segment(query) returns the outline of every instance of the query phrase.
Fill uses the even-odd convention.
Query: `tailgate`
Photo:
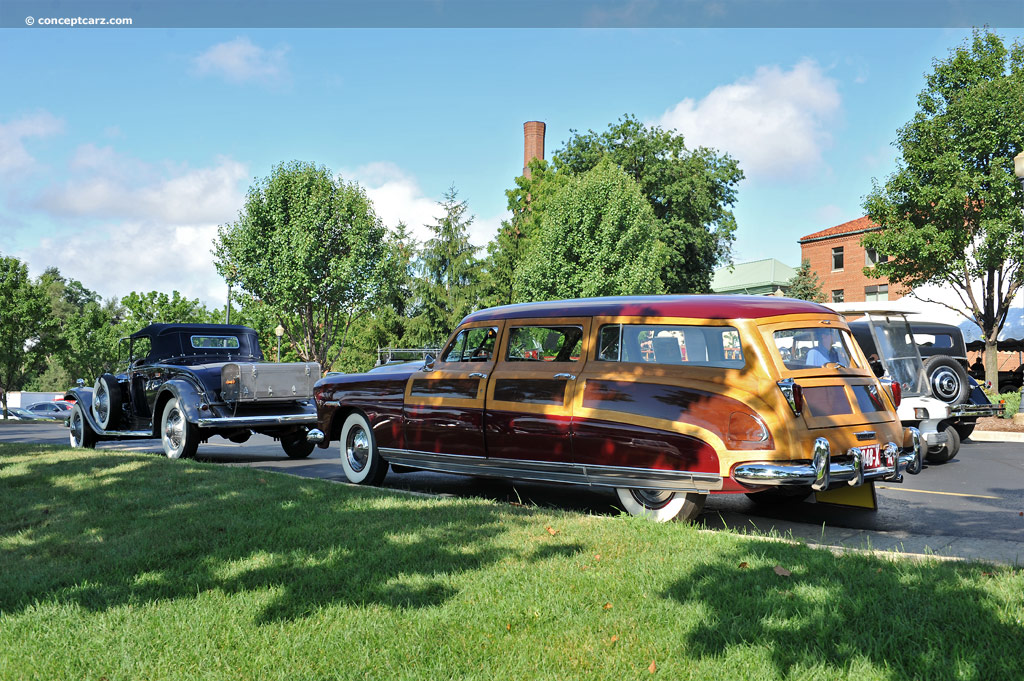
[[[803,393],[804,407],[802,415],[808,429],[832,428],[839,426],[856,426],[890,422],[897,419],[887,396],[868,378],[828,378],[799,380]]]

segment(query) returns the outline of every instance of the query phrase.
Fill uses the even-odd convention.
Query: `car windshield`
[[[913,341],[914,337],[909,324],[904,316],[879,316],[871,315],[868,319],[882,363],[889,378],[900,383],[903,394],[909,396],[926,394],[926,381],[921,357],[918,349]]]
[[[861,364],[853,350],[853,340],[849,333],[843,329],[820,326],[776,330],[773,334],[774,345],[786,368],[794,371],[825,368],[834,370],[847,367],[861,368]]]

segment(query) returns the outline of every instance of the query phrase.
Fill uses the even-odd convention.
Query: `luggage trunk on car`
[[[319,364],[315,362],[307,363],[229,363],[224,366],[221,375],[221,398],[227,402],[253,403],[258,402],[277,402],[311,398],[313,394],[313,386],[321,376],[321,370]]]

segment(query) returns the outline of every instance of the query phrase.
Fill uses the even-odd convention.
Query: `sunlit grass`
[[[6,679],[550,679],[628,679],[656,677],[713,679],[995,679],[1024,678],[1024,575],[1010,568],[932,561],[893,560],[857,554],[845,555],[692,527],[531,509],[479,500],[414,497],[250,470],[118,452],[84,452],[25,445],[0,445],[0,679]]]

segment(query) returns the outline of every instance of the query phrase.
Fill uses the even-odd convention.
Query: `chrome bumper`
[[[258,416],[228,417],[213,417],[197,419],[196,424],[199,428],[255,428],[280,425],[294,425],[317,424],[317,414],[294,414],[292,415]]]
[[[922,468],[925,445],[917,428],[909,428],[912,439],[912,447],[903,453],[895,443],[889,442],[881,449],[882,465],[876,469],[865,470],[863,466],[863,456],[860,448],[854,447],[847,451],[850,462],[832,462],[829,440],[819,437],[815,442],[813,460],[809,463],[776,463],[772,462],[740,464],[733,469],[733,476],[736,481],[750,486],[810,486],[816,491],[827,490],[832,483],[845,482],[851,486],[858,486],[867,480],[879,479],[896,482],[902,482],[902,471],[912,474],[918,474]]]
[[[962,404],[950,406],[951,415],[960,417],[965,416],[995,416],[1001,414],[1005,408],[1001,405],[995,404]]]

